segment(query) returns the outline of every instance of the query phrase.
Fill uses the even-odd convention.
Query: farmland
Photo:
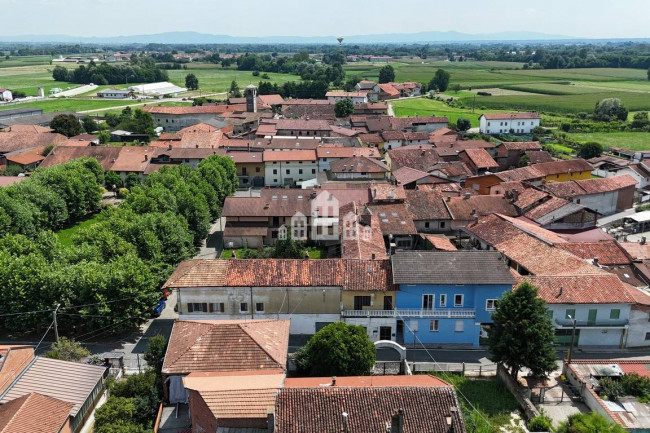
[[[444,116],[448,117],[450,122],[455,123],[460,117],[470,119],[472,127],[479,127],[479,122],[478,120],[481,113],[477,109],[473,114],[471,108],[467,108],[451,107],[441,101],[422,98],[415,98],[413,99],[402,99],[391,102],[396,116],[400,117],[413,116]]]
[[[609,132],[607,133],[573,133],[567,134],[567,138],[578,143],[593,142],[597,142],[606,147],[621,147],[633,150],[650,150],[650,133],[638,132]]]

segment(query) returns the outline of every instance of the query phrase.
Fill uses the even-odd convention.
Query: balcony
[[[343,310],[340,314],[344,317],[364,317],[368,318],[377,317],[394,317],[398,319],[405,318],[475,318],[475,310],[467,309],[453,309],[433,309],[429,310],[421,309],[408,309],[386,310]]]
[[[576,328],[622,328],[628,325],[628,320],[622,319],[618,320],[600,319],[602,320],[588,321],[576,321]],[[556,327],[565,328],[573,328],[573,321],[569,319],[557,319],[556,317],[555,321]]]

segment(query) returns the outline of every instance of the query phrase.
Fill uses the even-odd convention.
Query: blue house
[[[492,323],[491,314],[504,293],[512,290],[514,280],[504,260],[499,252],[489,251],[467,251],[447,252],[425,251],[398,251],[392,258],[393,283],[400,289],[396,292],[395,309],[397,341],[404,344],[453,344],[478,346],[480,337]]]

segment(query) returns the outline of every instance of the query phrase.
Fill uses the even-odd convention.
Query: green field
[[[395,115],[399,117],[416,116],[445,116],[449,118],[449,121],[455,123],[460,117],[469,119],[473,127],[479,127],[479,118],[481,111],[477,109],[473,114],[471,108],[465,108],[451,107],[441,101],[434,100],[423,98],[415,98],[411,99],[402,99],[391,102]],[[496,110],[498,113],[500,110]]]
[[[59,111],[64,111],[68,110],[77,111],[96,110],[114,107],[137,104],[140,102],[136,100],[110,100],[70,98],[62,98],[56,99],[52,98],[39,101],[8,105],[0,107],[0,110],[18,108],[38,108],[43,109],[45,113]]]
[[[55,233],[57,237],[62,246],[67,247],[72,246],[72,240],[74,235],[81,229],[90,227],[100,222],[104,219],[103,214],[96,214],[81,222],[74,224],[67,228],[60,230]]]
[[[579,143],[592,142],[597,142],[607,147],[615,146],[635,150],[650,150],[650,133],[636,132],[610,132],[608,133],[570,133],[566,135],[568,139]]]

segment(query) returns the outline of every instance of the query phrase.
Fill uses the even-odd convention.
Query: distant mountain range
[[[208,34],[196,32],[166,32],[157,34],[107,37],[94,37],[59,35],[22,35],[0,36],[0,42],[51,43],[113,44],[146,44],[151,43],[174,44],[322,44],[337,43],[336,36],[317,36],[311,37],[289,36],[247,37]],[[344,36],[344,44],[363,44],[386,43],[406,44],[411,43],[433,43],[519,41],[543,41],[576,40],[577,38],[564,35],[558,35],[535,32],[506,32],[475,34],[462,33],[453,31],[443,32],[402,33]]]

